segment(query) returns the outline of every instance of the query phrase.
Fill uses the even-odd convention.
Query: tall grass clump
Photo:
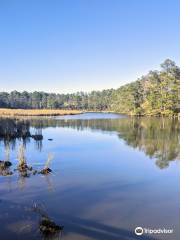
[[[13,173],[9,170],[11,169],[9,169],[12,164],[10,161],[10,149],[9,145],[6,145],[5,148],[5,160],[0,160],[0,175],[5,176],[12,175]]]
[[[50,164],[52,161],[54,157],[54,156],[51,152],[50,154],[49,152],[48,157],[45,164],[44,168],[39,172],[42,174],[47,174],[53,171],[50,169]]]
[[[8,143],[5,147],[5,160],[6,162],[10,162],[10,147]]]
[[[27,163],[25,155],[25,149],[23,144],[22,143],[19,147],[18,152],[18,160],[19,162],[18,167],[22,169],[22,168],[26,168],[27,167]]]
[[[25,154],[25,148],[23,144],[22,143],[19,147],[18,152],[18,158],[19,164],[18,162],[18,167],[17,169],[19,170],[21,178],[22,177],[28,177],[30,176],[30,172],[28,172],[33,170],[32,167],[27,165],[27,162]]]

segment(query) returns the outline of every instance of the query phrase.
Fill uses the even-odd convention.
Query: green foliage
[[[0,94],[0,108],[12,108],[35,109],[72,109],[83,110],[102,111],[107,110],[122,113],[133,115],[166,115],[164,116],[177,115],[180,111],[180,68],[171,60],[167,59],[161,65],[161,71],[150,71],[147,75],[142,77],[136,81],[125,85],[115,90],[111,89],[100,91],[93,91],[90,93],[79,92],[72,94],[59,94],[40,92],[29,93],[25,91],[21,93],[16,91],[10,93],[2,92]]]
[[[21,92],[14,91],[10,93],[0,92],[0,108],[9,108],[32,109],[70,109],[87,110],[102,111],[108,109],[109,102],[111,98],[111,95],[113,91],[111,88],[110,90],[98,91],[93,91],[89,93],[78,92],[73,94],[59,94],[40,92],[35,92],[31,93],[25,92],[19,93]]]
[[[113,95],[111,103],[110,109],[118,112],[123,113],[134,115],[177,115],[180,111],[180,68],[176,66],[174,62],[168,59],[162,64],[161,63],[162,71],[151,71],[145,76],[135,82],[126,85],[116,90]]]

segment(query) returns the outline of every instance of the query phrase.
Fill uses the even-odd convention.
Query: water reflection
[[[151,158],[155,158],[157,166],[162,169],[168,167],[171,161],[180,159],[180,123],[178,120],[165,118],[132,118],[110,119],[68,119],[70,120],[62,119],[61,120],[50,118],[45,118],[39,119],[35,118],[33,119],[0,119],[0,141],[4,141],[6,148],[10,146],[14,148],[16,143],[16,139],[22,139],[24,146],[30,141],[30,137],[34,139],[36,148],[41,151],[43,146],[42,144],[43,136],[43,129],[51,127],[56,128],[58,127],[63,128],[72,128],[81,131],[87,129],[92,131],[113,132],[117,133],[120,139],[124,140],[126,144],[143,152]]]
[[[37,124],[37,126],[35,128],[34,133],[31,133],[30,130],[31,125],[31,121],[24,119],[17,119],[5,118],[1,118],[0,121],[0,142],[4,142],[5,148],[9,147],[7,148],[15,149],[17,139],[21,139],[25,148],[29,141],[30,143],[30,138],[32,138],[35,140],[37,149],[41,150],[42,148],[42,142],[43,138],[42,133],[42,128]]]
[[[176,235],[168,239],[178,239],[179,229],[179,204],[176,200],[180,198],[179,185],[179,167],[169,167],[167,171],[159,171],[148,158],[156,159],[156,165],[161,168],[167,167],[171,162],[179,159],[180,151],[180,122],[172,119],[150,118],[93,119],[70,119],[34,118],[32,119],[2,119],[0,137],[0,147],[4,153],[2,161],[12,161],[11,169],[13,172],[12,176],[0,177],[0,183],[1,198],[0,205],[1,209],[0,218],[1,231],[0,238],[5,239],[54,239],[81,240],[88,239],[99,240],[140,239],[134,235],[134,226],[157,227],[168,226],[173,223],[176,230]],[[31,167],[38,172],[43,168],[49,152],[55,155],[52,165],[53,173],[48,175],[36,174],[30,171],[29,177],[23,176],[18,170],[14,171],[14,166],[18,167],[18,158],[25,160],[27,167]],[[65,226],[62,235],[58,233],[50,237],[40,231],[48,220],[56,229],[56,224]],[[46,214],[32,210],[32,202],[43,202],[46,207]],[[145,235],[143,239],[154,239]],[[19,146],[21,151],[17,155]],[[48,159],[52,159],[50,154]]]
[[[60,240],[62,237],[63,226],[57,225],[50,217],[42,204],[38,204],[33,202],[26,205],[22,204],[18,204],[14,202],[10,201],[5,201],[0,199],[0,203],[1,211],[0,217],[1,223],[1,239],[26,239],[30,240],[34,239],[40,239],[49,240],[51,239],[56,240]],[[9,212],[11,212],[11,218],[9,218]]]
[[[68,234],[74,234],[78,237],[72,238],[77,240],[82,239],[83,240],[82,236],[88,237],[88,239],[99,240],[136,240],[140,238],[135,235],[130,231],[119,227],[115,227],[94,221],[68,215],[61,215],[66,224],[66,220],[70,229],[71,229],[69,233],[63,232],[63,226],[59,225],[56,225],[50,217],[42,204],[32,203],[32,207],[30,204],[26,205],[18,204],[12,201],[8,201],[0,200],[0,206],[2,210],[0,215],[0,219],[3,218],[4,220],[1,224],[1,235],[2,239],[20,239],[35,240],[39,239],[48,240],[55,240],[68,239]],[[57,232],[50,234],[45,233],[40,230],[43,226],[44,219],[54,224],[57,228]],[[150,236],[145,236],[140,239],[147,240],[155,240],[155,238]],[[12,212],[12,217],[9,219],[8,212]],[[6,231],[6,235],[2,234]]]

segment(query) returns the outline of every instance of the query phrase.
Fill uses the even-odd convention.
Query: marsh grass
[[[49,168],[50,164],[52,161],[54,157],[55,156],[51,153],[49,153],[48,156],[47,160],[45,164],[45,169]]]
[[[25,149],[23,144],[22,143],[19,147],[18,154],[18,160],[19,162],[18,167],[21,168],[25,168],[27,165],[27,163],[25,155]]]
[[[10,148],[9,144],[6,144],[5,149],[5,160],[6,162],[10,162]]]
[[[27,161],[25,155],[25,148],[23,144],[19,146],[18,155],[18,161],[19,161],[17,170],[19,171],[20,175],[20,177],[30,177],[31,173],[33,169],[32,167],[27,165]]]
[[[75,110],[71,110],[53,109],[16,109],[0,108],[0,116],[33,116],[54,116],[69,115],[73,115],[82,113],[81,111]]]
[[[10,168],[12,164],[10,161],[10,149],[9,145],[6,145],[5,150],[5,160],[0,160],[0,175],[2,176],[6,176],[11,175],[13,174],[11,170],[10,172]]]
[[[10,169],[9,167],[4,166],[4,164],[0,163],[0,176],[8,176],[13,175],[13,173]]]
[[[47,174],[53,171],[50,169],[50,164],[52,161],[54,157],[54,156],[51,152],[50,154],[49,152],[48,157],[45,164],[44,168],[39,172],[42,174]]]

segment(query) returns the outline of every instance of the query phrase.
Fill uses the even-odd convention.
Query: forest
[[[19,108],[24,109],[69,109],[91,111],[110,111],[132,115],[137,115],[141,116],[146,115],[153,115],[157,116],[161,115],[170,116],[174,116],[180,114],[180,67],[178,67],[174,61],[167,59],[161,65],[161,69],[158,71],[151,71],[146,75],[129,84],[124,85],[117,89],[109,89],[101,91],[93,91],[89,93],[83,92],[79,92],[71,94],[60,94],[40,92],[37,91],[33,92],[22,91],[24,92],[13,91],[9,93],[7,92],[0,92],[0,108],[10,108],[15,109]]]

